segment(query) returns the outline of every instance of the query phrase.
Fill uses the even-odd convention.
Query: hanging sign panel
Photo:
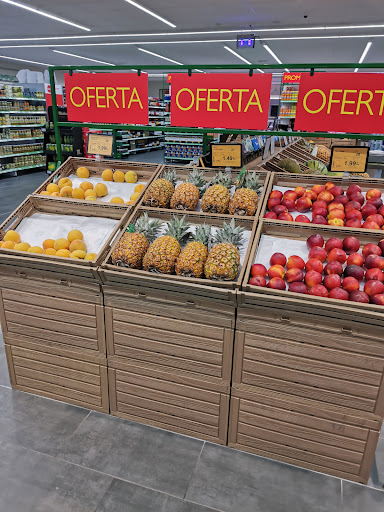
[[[248,74],[228,73],[196,74],[191,75],[178,73],[172,75],[171,116],[171,126],[188,127],[227,128],[264,130],[267,128],[268,120],[272,74],[256,74],[252,76]]]
[[[68,116],[68,121],[136,124],[148,124],[148,77],[146,73],[139,76],[135,73],[109,73],[87,74],[75,73],[71,76],[66,73],[65,80]]]
[[[301,73],[294,72],[290,73],[285,72],[283,75],[283,79],[282,82],[285,83],[299,83],[301,78]]]
[[[384,75],[377,73],[316,73],[312,76],[307,73],[301,75],[299,94],[296,113],[295,130],[329,132],[362,133],[384,134]]]

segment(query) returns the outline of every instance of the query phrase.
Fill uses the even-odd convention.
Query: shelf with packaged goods
[[[35,137],[20,138],[16,138],[4,139],[0,138],[0,143],[7,142],[7,143],[12,142],[26,141],[33,140],[41,140],[45,137],[37,136]]]
[[[152,150],[165,148],[164,147],[163,145],[159,145],[157,146],[152,146],[137,148],[133,148],[127,151],[118,151],[118,153],[116,154],[123,156],[129,154],[134,153],[138,151],[147,151]]]
[[[39,127],[41,128],[46,125],[44,124],[28,124],[24,125],[0,125],[0,129],[9,128],[32,128]]]
[[[23,167],[19,167],[15,168],[7,169],[0,170],[0,174],[8,173],[9,172],[13,172],[35,168],[40,168],[45,167],[46,164],[44,163],[42,164],[38,164],[30,165]]]
[[[1,154],[0,155],[0,159],[13,157],[18,156],[34,155],[39,154],[43,154],[43,150],[39,151],[37,151],[22,153]]]
[[[11,100],[30,101],[35,101],[46,102],[46,99],[44,98],[38,98],[20,97],[8,97],[0,96],[0,100]]]
[[[168,156],[164,156],[164,159],[167,160],[186,160],[190,161],[193,160],[194,156],[190,157],[184,157]],[[200,157],[203,155],[194,155]]]
[[[196,146],[202,146],[203,144],[203,142],[174,142],[166,140],[165,143],[165,144],[170,145],[179,145]]]
[[[297,104],[298,100],[285,100],[281,99],[280,102],[283,103],[293,103]]]
[[[121,144],[130,141],[135,140],[139,140],[157,138],[161,138],[165,136],[163,135],[157,135],[153,136],[149,136],[133,137],[130,138],[122,137],[121,141],[119,138],[116,142],[117,144]]]
[[[9,110],[0,110],[0,114],[39,114],[44,115],[47,113],[46,111],[36,110],[31,111]]]

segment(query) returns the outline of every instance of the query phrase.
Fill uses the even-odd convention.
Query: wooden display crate
[[[77,169],[84,166],[88,168],[90,174],[89,178],[100,178],[104,169],[120,170],[124,172],[133,171],[138,175],[138,181],[147,181],[146,189],[157,175],[162,166],[160,164],[146,163],[116,160],[102,160],[99,162],[92,159],[76,157],[69,157],[55,172],[51,174],[45,182],[37,188],[33,195],[40,195],[50,183],[55,183],[64,178],[76,173]],[[46,196],[53,200],[63,203],[68,202],[73,202],[77,204],[83,204],[88,202],[76,199],[60,197],[54,197]],[[100,201],[101,204],[107,204],[113,207],[128,207],[128,205],[109,203],[104,203]],[[145,191],[145,188],[135,202],[137,206]],[[104,182],[106,183],[108,187],[108,182]]]
[[[278,187],[284,187],[288,189],[294,189],[299,186],[309,189],[315,185],[324,185],[330,181],[337,186],[341,186],[345,190],[351,185],[356,184],[361,187],[362,193],[366,193],[369,189],[374,188],[384,191],[384,179],[367,178],[358,176],[349,176],[344,178],[325,175],[306,175],[285,173],[281,172],[272,173],[265,194],[265,199],[262,207],[260,211],[260,218],[263,218],[268,211],[268,201],[270,193]],[[277,222],[288,226],[292,225],[292,221],[283,221],[275,219],[267,219],[271,222]],[[357,230],[362,229],[369,232],[374,232],[377,230],[367,230],[364,228],[356,228],[340,227],[346,230],[352,229]],[[340,228],[336,226],[332,226],[315,224],[313,225],[321,228],[325,227]],[[306,225],[306,223],[297,223],[300,225]]]
[[[172,369],[158,364],[152,364],[138,365],[129,360],[125,361],[116,357],[108,358],[109,366],[108,371],[110,392],[111,414],[123,418],[169,430],[221,444],[226,444],[229,408],[229,396],[227,387],[223,385],[219,386],[216,380],[207,378],[203,380],[200,375],[190,372]]]
[[[255,172],[259,175],[259,182],[261,185],[261,191],[259,195],[259,200],[257,209],[253,217],[243,217],[246,218],[259,218],[259,213],[264,202],[265,192],[268,185],[270,174],[269,172],[259,167],[254,168],[250,171]],[[177,176],[178,182],[185,182],[193,168],[188,166],[165,165],[158,174],[157,178],[161,177],[165,171],[175,170]],[[220,170],[216,169],[199,167],[198,169],[204,173],[205,182],[209,182]],[[211,217],[233,217],[228,214],[220,214],[208,213],[200,211],[187,211],[191,214],[204,215]],[[232,181],[234,185],[241,171],[231,170]],[[169,208],[165,209],[157,209],[160,211],[164,211],[170,213],[180,213],[180,210],[176,210]],[[143,203],[144,197],[143,195],[138,206],[145,207]]]
[[[240,288],[249,254],[257,223],[254,218],[242,217],[236,217],[236,224],[244,227],[250,234],[250,244],[244,244],[244,262],[235,281],[222,281],[194,278],[165,274],[160,274],[117,266],[112,264],[113,245],[123,236],[125,228],[111,246],[111,247],[99,270],[103,283],[107,285],[118,286],[124,285],[134,287],[146,287],[150,289],[167,290],[186,294],[216,298],[236,304],[235,290]],[[173,214],[180,218],[185,214],[187,222],[196,225],[205,223],[217,227],[222,227],[224,222],[230,222],[227,216],[212,216],[204,214],[178,212]],[[149,218],[158,218],[165,224],[173,215],[168,210],[154,209],[142,207],[135,210],[134,214],[130,217],[126,225],[134,223],[144,212],[148,213]]]
[[[357,411],[329,404],[325,407],[320,407],[317,401],[305,398],[294,398],[290,395],[259,387],[252,387],[234,384],[231,395],[229,437],[228,446],[254,453],[258,455],[338,477],[363,483],[367,483],[381,427],[381,419],[371,414],[362,414]]]
[[[20,223],[25,217],[29,217],[35,213],[46,214],[47,216],[56,214],[63,215],[77,215],[83,217],[97,217],[117,220],[117,224],[100,250],[94,261],[88,261],[77,259],[64,258],[42,254],[32,253],[0,248],[0,267],[7,268],[14,267],[20,270],[42,270],[48,272],[58,272],[68,279],[68,275],[86,279],[99,279],[97,268],[105,257],[110,245],[125,223],[132,211],[125,206],[119,204],[117,208],[106,204],[99,203],[87,204],[70,201],[62,202],[57,202],[43,196],[29,196],[0,226],[0,238],[2,240],[7,230],[17,230]]]

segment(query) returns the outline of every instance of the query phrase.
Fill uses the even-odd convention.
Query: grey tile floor
[[[378,479],[370,479],[368,486],[364,486],[169,432],[123,420],[59,402],[11,390],[8,375],[4,348],[0,332],[0,511],[9,512],[207,512],[211,511],[230,512],[384,512],[384,432],[382,432],[376,453]],[[0,179],[0,221],[46,178],[45,173],[35,173],[18,178]],[[156,155],[160,159],[159,151],[144,155]],[[151,161],[143,155],[140,161]]]

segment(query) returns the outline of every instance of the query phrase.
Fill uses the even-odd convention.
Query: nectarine
[[[270,266],[279,265],[283,267],[286,265],[287,260],[285,255],[281,253],[277,252],[272,255],[270,259]]]
[[[313,259],[314,258],[319,260],[324,263],[327,257],[327,253],[324,248],[323,248],[316,246],[312,248],[309,253],[309,259]]]
[[[328,290],[323,285],[319,284],[310,288],[309,293],[311,295],[322,297],[328,297]]]
[[[291,292],[299,293],[308,294],[308,289],[306,285],[304,283],[300,282],[292,282],[289,286],[288,290]]]
[[[318,259],[314,258],[310,258],[307,262],[305,266],[307,272],[313,270],[320,273],[323,271],[323,266],[322,262]]]
[[[304,276],[303,271],[297,268],[290,268],[285,274],[285,280],[289,283],[296,282],[300,282],[303,280]]]
[[[269,219],[277,219],[277,217],[276,213],[275,213],[271,211],[269,212],[267,212],[264,216],[264,218]]]
[[[308,248],[310,249],[315,246],[322,247],[324,246],[324,241],[323,237],[319,234],[313,234],[307,239],[306,243]]]
[[[296,255],[293,255],[289,257],[286,265],[287,267],[287,269],[297,268],[298,269],[303,270],[305,266],[305,262],[304,261],[301,257]]]
[[[365,280],[368,281],[373,280],[377,280],[381,282],[384,282],[384,274],[379,268],[375,268],[375,267],[367,270],[365,274]]]
[[[311,270],[306,273],[304,280],[308,287],[311,288],[316,285],[318,285],[322,283],[322,274],[313,270]]]
[[[355,265],[351,264],[353,265],[347,265],[344,271],[344,276],[347,277],[353,277],[358,281],[362,281],[364,277],[364,270],[361,266]]]
[[[369,303],[369,297],[364,291],[358,290],[356,291],[354,291],[350,294],[349,299],[351,301],[365,303]]]
[[[285,274],[285,270],[283,266],[279,265],[272,265],[268,270],[268,275],[271,279],[275,277],[283,278]]]
[[[266,279],[262,276],[254,276],[249,280],[249,284],[256,286],[258,286],[265,287],[267,283],[266,284]]]
[[[323,284],[328,290],[334,289],[332,288],[339,288],[341,284],[341,277],[337,274],[330,274],[324,277]]]
[[[334,288],[330,290],[328,296],[330,298],[342,300],[349,300],[349,293],[345,290],[341,288]]]
[[[311,222],[309,218],[305,215],[301,215],[297,216],[294,220],[296,221],[294,222],[309,223]]]
[[[369,296],[373,296],[379,294],[383,294],[384,292],[384,284],[381,282],[377,280],[366,281],[364,288],[364,292]]]
[[[369,243],[365,245],[362,250],[362,253],[365,258],[370,254],[375,254],[379,256],[383,255],[382,254],[382,251],[379,246],[373,243]]]
[[[337,261],[333,261],[329,263],[324,267],[324,273],[328,275],[328,274],[332,274],[335,273],[340,275],[341,276],[343,272],[343,267],[341,263]]]
[[[325,250],[328,252],[335,248],[343,249],[343,241],[336,237],[332,237],[326,242],[325,246]]]
[[[261,264],[257,263],[256,263],[251,266],[251,275],[252,277],[256,276],[260,276],[265,277],[267,274],[267,270],[265,266]]]
[[[360,247],[360,243],[358,239],[353,236],[349,236],[343,239],[343,248],[347,254],[350,254],[358,251]]]
[[[353,277],[350,276],[343,279],[342,285],[343,289],[347,291],[349,293],[359,290],[359,281]]]
[[[279,277],[274,277],[268,282],[267,287],[270,288],[274,289],[285,290],[286,289],[286,285],[284,280]]]
[[[346,262],[347,256],[344,250],[338,248],[334,248],[328,253],[327,260],[328,262],[337,261],[341,263],[342,264]]]

